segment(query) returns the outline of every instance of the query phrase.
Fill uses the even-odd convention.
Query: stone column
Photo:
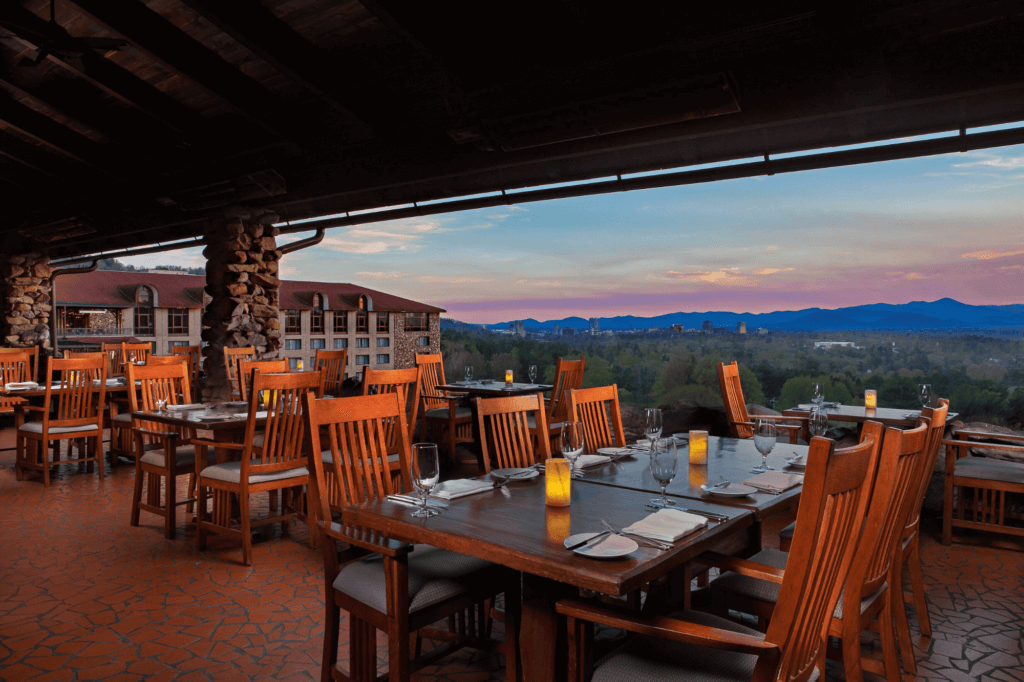
[[[0,283],[3,299],[3,342],[5,346],[22,347],[39,346],[43,354],[51,349],[50,331],[48,325],[50,311],[52,307],[49,257],[38,252],[18,255],[0,256],[2,267],[2,279]]]
[[[223,349],[254,346],[259,359],[276,358],[281,345],[282,331],[278,317],[280,280],[277,276],[281,253],[275,245],[279,230],[271,225],[279,220],[277,214],[261,209],[250,210],[240,207],[228,207],[221,216],[210,220],[206,229],[204,255],[207,259],[205,292],[211,297],[202,317],[202,338],[208,345],[202,350],[206,375],[203,385],[203,396],[209,399],[226,399],[229,393]]]

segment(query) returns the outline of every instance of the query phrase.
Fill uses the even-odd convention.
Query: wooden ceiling
[[[876,0],[854,4],[784,0],[769,3],[609,2],[597,0],[521,0],[515,3],[411,0],[56,0],[52,23],[49,0],[1,0],[0,5],[0,186],[6,215],[0,225],[5,251],[43,250],[58,258],[198,236],[205,214],[231,202],[269,206],[290,220],[399,204],[879,140],[1024,120],[1024,1]]]

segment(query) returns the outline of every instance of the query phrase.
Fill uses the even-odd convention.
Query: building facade
[[[440,315],[443,309],[352,284],[281,280],[279,321],[284,334],[279,357],[287,358],[293,369],[313,367],[317,349],[348,349],[346,374],[359,374],[365,366],[374,369],[397,369],[415,366],[416,353],[440,353]],[[57,348],[88,348],[119,339],[132,339],[153,344],[153,353],[166,356],[174,346],[201,345],[203,308],[210,299],[204,292],[205,277],[164,272],[98,271],[91,273],[68,275],[56,281]]]

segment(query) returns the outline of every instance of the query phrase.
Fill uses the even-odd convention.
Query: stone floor
[[[250,679],[295,680],[319,679],[322,638],[322,566],[319,551],[309,548],[307,531],[302,523],[255,545],[253,567],[239,566],[240,551],[222,538],[212,538],[205,553],[194,550],[194,535],[181,510],[178,539],[164,540],[158,517],[144,514],[140,528],[128,524],[133,467],[123,464],[103,479],[68,465],[58,467],[54,483],[46,490],[38,479],[15,482],[12,452],[0,452],[0,680],[246,680]],[[1024,626],[1024,552],[967,545],[941,546],[928,534],[922,545],[934,633],[931,639],[916,637],[919,675],[906,680],[1024,680],[1022,633]],[[501,656],[465,650],[419,672],[415,679],[460,682],[505,679]],[[381,636],[379,653],[383,671],[387,641]],[[829,665],[829,678],[842,679],[841,668]],[[0,447],[9,447],[9,431],[0,435]]]

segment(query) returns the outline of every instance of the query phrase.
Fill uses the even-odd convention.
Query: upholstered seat
[[[98,426],[95,423],[91,424],[86,424],[78,426],[50,427],[48,432],[52,434],[82,432],[93,431],[97,430]],[[29,422],[22,425],[19,430],[34,433],[42,433],[42,422]]]
[[[1024,467],[1021,463],[982,457],[967,456],[956,460],[954,470],[956,476],[1012,483],[1024,483]]]
[[[112,418],[111,421],[116,422],[120,424],[131,424],[131,412],[121,412]]]
[[[235,461],[206,467],[200,474],[204,478],[236,483],[240,482],[241,476],[241,461]],[[254,484],[282,480],[290,478],[308,476],[308,470],[304,467],[265,474],[259,474],[249,475],[248,484]]]
[[[195,451],[193,446],[189,445],[176,448],[175,457],[175,463],[178,468],[186,467],[195,462]],[[142,455],[141,462],[160,467],[165,467],[165,459],[163,449],[155,449],[149,451]]]
[[[446,406],[442,408],[435,408],[426,410],[424,416],[429,419],[449,419],[449,410]],[[469,407],[457,407],[455,413],[456,419],[467,418],[471,417],[472,412]]]

